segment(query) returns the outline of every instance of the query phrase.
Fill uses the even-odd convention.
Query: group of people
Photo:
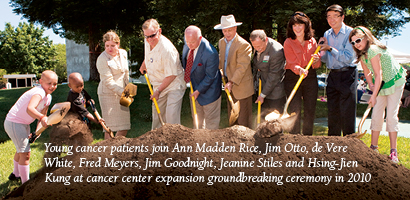
[[[387,130],[390,136],[391,153],[389,157],[393,162],[398,162],[396,145],[397,141],[399,103],[405,82],[405,71],[394,59],[383,44],[378,41],[367,28],[360,26],[353,28],[344,24],[344,9],[338,5],[332,5],[326,9],[326,18],[330,27],[319,40],[319,45],[315,39],[311,21],[304,12],[296,12],[290,16],[286,32],[287,38],[283,45],[268,37],[263,30],[255,30],[250,34],[249,43],[237,33],[237,29],[242,23],[236,21],[233,15],[222,16],[220,23],[215,26],[214,30],[222,30],[223,37],[218,42],[219,51],[206,39],[202,35],[199,27],[191,25],[186,28],[184,34],[185,43],[181,57],[172,42],[164,36],[158,22],[154,19],[146,20],[142,26],[145,54],[140,70],[144,75],[146,72],[153,87],[152,100],[156,100],[161,116],[157,115],[156,105],[152,104],[152,130],[161,126],[160,117],[166,123],[179,124],[183,96],[188,82],[193,92],[189,95],[196,100],[191,102],[191,109],[195,103],[198,120],[198,127],[205,129],[218,129],[220,122],[222,79],[227,80],[223,87],[231,93],[234,103],[239,103],[240,109],[236,124],[250,127],[252,120],[252,96],[255,92],[252,68],[256,70],[262,86],[255,103],[261,102],[263,117],[272,110],[283,111],[286,99],[291,93],[301,75],[305,77],[289,105],[289,113],[296,113],[297,120],[290,133],[297,134],[312,135],[318,89],[316,71],[323,61],[330,70],[327,81],[328,136],[344,136],[355,132],[357,74],[356,66],[359,61],[363,68],[366,80],[373,93],[368,103],[374,107],[371,124],[372,136],[370,149],[378,150],[378,137],[382,127],[384,115],[386,115]],[[104,123],[120,136],[125,136],[131,127],[129,108],[120,104],[121,95],[129,81],[129,73],[126,50],[120,49],[120,39],[115,32],[110,31],[103,35],[105,50],[97,59],[97,67],[101,79],[98,89],[98,96],[102,112],[103,119],[96,120],[83,106],[91,99],[83,89],[84,85],[81,75],[77,73],[70,74],[69,79],[70,92],[68,100],[72,102],[72,108],[84,119],[88,119],[97,123]],[[36,119],[45,127],[47,120],[46,112],[51,101],[51,93],[57,88],[57,74],[48,70],[42,73],[39,86],[24,93],[10,110],[4,123],[5,130],[16,146],[16,153],[14,157],[14,169],[9,177],[10,181],[21,178],[23,183],[28,180],[30,149],[28,138],[30,134],[29,125]],[[301,129],[301,117],[302,102],[304,111],[302,132]],[[228,116],[233,108],[228,101]],[[310,69],[306,69],[309,62],[313,63]],[[111,137],[106,131],[105,138]],[[320,47],[319,53],[314,52]]]

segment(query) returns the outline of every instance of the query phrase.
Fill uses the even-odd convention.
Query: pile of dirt
[[[12,199],[152,199],[301,199],[407,199],[410,195],[410,175],[409,170],[388,160],[387,156],[372,151],[360,140],[354,138],[328,137],[313,137],[278,133],[277,125],[270,123],[258,129],[258,133],[242,126],[238,126],[217,130],[195,130],[179,125],[170,125],[148,132],[137,138],[118,137],[100,142],[92,146],[107,146],[106,152],[82,153],[75,153],[64,158],[73,161],[73,167],[54,167],[44,168],[36,176],[6,197]],[[187,160],[194,161],[203,161],[208,164],[205,168],[195,167],[168,166],[169,164]],[[139,167],[135,165],[104,167],[105,159],[119,161],[138,161]],[[90,182],[86,179],[105,176],[119,176],[116,181],[105,179],[106,183]],[[168,146],[170,151],[152,154],[153,145],[163,150]],[[52,176],[72,176],[68,182],[58,181]],[[85,161],[95,161],[95,166],[101,158],[101,167],[94,167],[91,162],[85,168]],[[123,176],[140,177],[132,182],[124,182]],[[202,144],[209,147],[205,151],[229,151],[227,152],[196,152],[196,150],[203,151]],[[73,182],[74,176],[83,176],[83,182]],[[111,154],[110,149],[115,147],[119,151],[128,150],[133,152],[117,152]],[[183,147],[193,146],[193,151],[183,152]],[[259,146],[255,153],[239,151],[254,150],[251,146]],[[172,152],[177,144],[181,152]],[[146,163],[153,165],[144,171]],[[223,169],[219,170],[221,163],[225,163]],[[272,151],[263,156],[266,149]],[[344,163],[344,165],[332,165],[332,163]],[[328,152],[329,147],[336,152]],[[328,182],[325,177],[333,178]],[[213,167],[209,167],[211,159]],[[148,183],[148,175],[152,177]],[[293,167],[286,166],[293,163]],[[251,176],[257,176],[254,180]],[[250,165],[253,160],[254,166]]]
[[[69,111],[60,123],[53,125],[50,134],[50,142],[52,146],[72,145],[73,147],[89,145],[93,140],[93,135],[87,124],[79,118],[79,115],[73,112]],[[47,152],[44,157],[51,157],[58,156],[60,153]]]

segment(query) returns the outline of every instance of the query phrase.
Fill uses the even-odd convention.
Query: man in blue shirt
[[[355,132],[356,110],[356,99],[357,77],[357,72],[355,60],[355,54],[352,46],[349,42],[349,35],[352,30],[352,27],[347,26],[343,23],[344,17],[344,12],[342,6],[334,4],[328,7],[326,11],[327,21],[331,28],[324,33],[324,37],[320,38],[319,42],[324,41],[324,44],[321,45],[321,60],[326,63],[327,68],[329,68],[330,72],[327,80],[328,82],[326,89],[328,106],[328,136],[341,136],[341,130],[344,136]]]

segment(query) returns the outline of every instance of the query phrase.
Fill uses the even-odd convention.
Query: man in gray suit
[[[255,103],[261,102],[262,113],[261,114],[262,120],[268,114],[273,111],[277,110],[282,114],[286,98],[283,83],[285,60],[283,46],[279,43],[271,38],[268,38],[263,30],[254,30],[250,35],[250,40],[254,49],[253,67],[257,69],[261,79],[262,85],[262,90]]]

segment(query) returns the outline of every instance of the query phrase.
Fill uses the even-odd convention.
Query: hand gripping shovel
[[[301,74],[299,79],[298,80],[286,102],[285,107],[284,105],[284,110],[283,114],[280,115],[278,111],[275,111],[265,117],[265,120],[272,120],[272,116],[271,114],[273,114],[273,116],[279,116],[279,118],[286,118],[290,116],[287,112],[288,107],[293,98],[297,91],[299,87],[305,76],[304,74]],[[312,56],[306,68],[304,69],[309,70],[313,62],[313,56]],[[315,54],[317,54],[319,51],[321,47],[322,46],[318,46],[314,53]],[[318,44],[323,44],[324,42],[322,41]],[[294,113],[290,114],[292,115],[296,114]]]
[[[155,98],[153,98],[153,101],[157,111],[160,122],[162,126],[165,124],[162,118],[159,107],[158,108],[158,104]],[[149,81],[149,79],[146,72],[145,74],[144,72],[145,79],[146,77],[147,84],[149,88],[151,95],[153,95],[153,91],[151,85]]]
[[[100,122],[101,117],[93,102],[90,100],[89,102],[93,111],[95,116],[96,116],[98,122],[99,120]],[[107,127],[104,121],[103,123],[101,123],[102,126],[104,130],[108,133],[109,133],[110,137],[113,138],[114,138],[114,135],[110,128]]]
[[[64,102],[62,103],[57,103],[52,107],[50,111],[50,115],[48,117],[47,124],[48,125],[44,127],[40,122],[35,132],[29,134],[32,136],[29,139],[29,143],[33,143],[41,134],[48,126],[56,124],[60,122],[68,112],[70,110],[71,104],[70,102]]]
[[[235,104],[228,89],[226,87],[225,90],[226,93],[231,106],[231,109],[229,121],[229,126],[232,126],[238,118],[240,109],[240,105],[238,100]],[[224,86],[226,85],[226,82],[223,75],[222,77],[222,81]]]
[[[192,106],[193,107],[194,119],[196,129],[199,129],[198,124],[198,117],[196,109],[195,98],[194,96],[191,96]],[[191,82],[190,83],[190,87],[191,95],[193,94],[193,86]]]
[[[369,104],[366,110],[365,111],[363,116],[359,123],[358,130],[358,134],[355,134],[355,137],[359,139],[360,139],[365,135],[367,130],[366,129],[363,133],[362,131],[362,127],[364,123],[365,120],[369,114],[371,109],[372,108],[370,104]],[[383,81],[382,81],[378,92],[377,95],[378,95],[385,82]]]

